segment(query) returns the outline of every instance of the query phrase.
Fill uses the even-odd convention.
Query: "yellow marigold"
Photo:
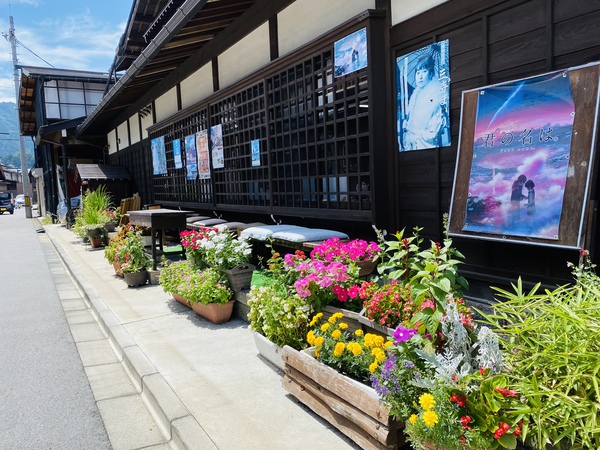
[[[337,342],[334,349],[334,356],[336,356],[338,357],[342,355],[345,349],[345,344],[342,342]]]
[[[436,424],[438,423],[438,417],[435,411],[428,410],[423,413],[423,421],[427,427],[432,427]]]
[[[386,359],[386,355],[384,351],[378,348],[376,352],[373,354],[378,362],[381,362],[385,360]]]
[[[329,328],[330,324],[329,323],[325,323],[320,327],[322,328],[320,328],[322,332],[326,332]]]
[[[321,336],[317,336],[314,341],[314,345],[318,347],[320,347],[322,346],[324,342],[324,338]]]
[[[342,334],[342,333],[338,328],[331,333],[332,338],[336,339],[336,340],[340,338]]]
[[[354,334],[358,337],[364,336],[363,335],[363,331],[361,329],[357,329]]]
[[[338,319],[334,316],[336,315],[333,315],[328,318],[328,322],[331,324],[335,324],[337,320]]]
[[[355,342],[354,342],[351,350],[354,356],[360,356],[363,352],[361,345]]]
[[[384,347],[385,348],[387,348],[393,345],[393,341],[389,340],[385,342]]]
[[[435,407],[435,401],[433,395],[432,395],[428,393],[423,393],[419,399],[419,402],[421,406],[424,410],[430,410]]]
[[[412,414],[409,419],[408,419],[411,424],[415,424],[418,418],[419,417],[415,414]]]
[[[373,346],[373,334],[368,333],[364,335],[364,346],[368,348],[374,347]]]
[[[375,335],[373,338],[373,340],[374,346],[381,347],[383,346],[384,342],[384,338],[381,336]]]
[[[378,366],[378,363],[376,362],[374,362],[370,364],[369,369],[370,372],[373,373],[377,370]]]
[[[338,326],[341,330],[346,330],[348,328],[348,324],[344,323],[345,322],[340,322]]]
[[[321,349],[317,348],[315,350],[315,356],[316,358],[320,358],[320,350]]]
[[[310,330],[307,335],[307,341],[310,346],[314,345],[315,339],[314,331]]]

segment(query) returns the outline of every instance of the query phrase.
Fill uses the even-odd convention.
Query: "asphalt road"
[[[85,449],[95,450],[110,449],[111,445],[60,302],[57,287],[69,282],[65,270],[50,269],[47,261],[58,260],[51,244],[37,233],[38,221],[25,218],[25,209],[21,208],[12,215],[5,213],[0,216],[0,449]],[[33,211],[34,218],[38,211]]]

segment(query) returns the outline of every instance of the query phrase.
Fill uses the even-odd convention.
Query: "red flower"
[[[462,407],[466,404],[467,400],[467,398],[466,396],[455,393],[453,393],[450,398],[450,402],[452,402],[456,403],[461,407]]]
[[[485,368],[483,367],[481,367],[479,371],[480,371],[481,375],[484,376],[485,374]]]
[[[506,423],[500,422],[499,425],[500,428],[505,432],[509,431],[510,430],[510,426]]]
[[[512,390],[501,388],[495,388],[496,391],[500,393],[503,397],[516,397],[518,396],[518,392],[516,390]]]
[[[473,419],[468,416],[464,416],[460,418],[460,421],[463,427],[469,429],[471,428],[467,426],[471,423]]]

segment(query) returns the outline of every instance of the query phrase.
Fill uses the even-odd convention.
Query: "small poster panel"
[[[251,149],[252,165],[253,167],[260,166],[260,140],[252,140],[251,143]]]
[[[334,64],[335,68],[334,73],[337,78],[359,70],[366,67],[368,62],[367,41],[366,28],[363,28],[339,40],[334,43]]]
[[[153,175],[159,175],[166,174],[167,172],[166,156],[164,136],[160,136],[162,137],[151,139],[151,148],[153,167]]]
[[[184,144],[186,159],[186,180],[195,180],[198,175],[198,171],[196,151],[196,142],[195,135],[189,135],[184,138]]]
[[[174,159],[175,169],[179,169],[183,168],[183,165],[181,153],[181,139],[177,139],[172,141]]]
[[[210,165],[210,161],[208,141],[208,130],[202,130],[196,133],[196,146],[198,162],[198,171],[200,179],[209,179],[211,175]]]
[[[213,168],[224,168],[223,142],[222,129],[222,125],[220,124],[210,128],[210,137],[212,149],[212,158]]]
[[[559,240],[559,225],[569,164],[575,108],[567,70],[526,79],[492,86],[479,90],[474,135],[473,156],[471,168],[465,222],[462,230],[469,231],[555,240]]]
[[[445,147],[451,144],[449,112],[450,81],[449,74],[449,41],[445,40],[430,45],[397,58],[397,129],[399,150],[404,151]]]

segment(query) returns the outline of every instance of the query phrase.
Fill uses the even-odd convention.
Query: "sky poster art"
[[[251,143],[251,154],[252,166],[255,167],[260,166],[260,140],[252,140]]]
[[[536,77],[493,86],[479,90],[474,139],[473,157],[469,181],[469,193],[463,230],[474,232],[557,240],[570,154],[570,145],[575,111],[568,72],[562,71]]]
[[[184,144],[186,159],[186,180],[195,180],[198,175],[198,171],[196,151],[196,135],[189,135],[184,138]]]
[[[176,139],[172,141],[174,159],[175,169],[179,169],[183,168],[183,165],[181,153],[181,141],[180,139]]]
[[[366,67],[368,62],[367,43],[366,28],[363,28],[339,40],[334,43],[334,75],[338,77],[354,72]]]
[[[209,179],[211,175],[210,164],[209,148],[208,141],[208,132],[206,129],[200,131],[196,133],[196,146],[198,166],[198,173],[200,179]]]
[[[399,147],[399,151],[405,151],[436,148],[449,146],[451,142],[449,111],[450,81],[449,74],[449,40],[444,40],[427,46],[397,58],[397,131]]]
[[[166,174],[167,172],[166,154],[164,136],[160,136],[162,137],[151,139],[151,148],[153,167],[153,175],[159,175]]]
[[[220,124],[210,128],[210,136],[212,152],[212,158],[213,168],[224,168],[223,142],[222,129],[222,125]]]

